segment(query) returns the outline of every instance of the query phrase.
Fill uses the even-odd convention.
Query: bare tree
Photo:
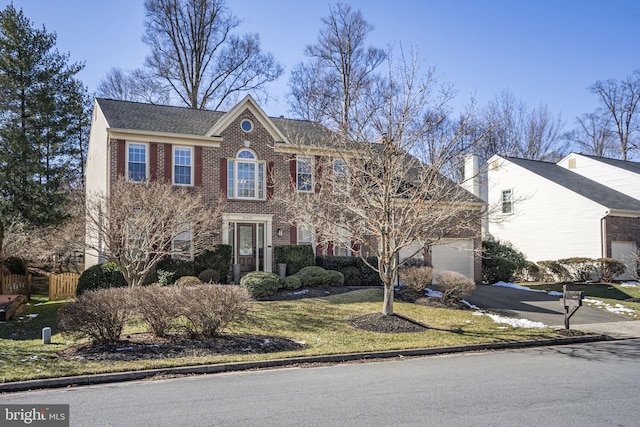
[[[306,46],[305,53],[310,59],[308,63],[300,63],[294,68],[290,82],[290,101],[292,112],[306,119],[318,120],[329,127],[344,133],[353,128],[353,110],[357,108],[357,103],[363,92],[368,90],[375,80],[373,73],[386,57],[383,49],[365,46],[366,37],[373,31],[373,26],[366,21],[359,10],[354,10],[348,5],[338,3],[335,8],[330,8],[329,16],[322,19],[323,26],[319,34],[317,44]]]
[[[87,203],[87,232],[90,238],[89,248],[103,254],[105,259],[117,263],[130,287],[139,286],[147,275],[163,257],[190,257],[213,245],[215,233],[219,232],[221,222],[222,202],[212,206],[205,205],[202,196],[193,192],[156,181],[141,183],[133,183],[121,178],[112,186],[108,195],[100,194],[89,195]]]
[[[638,109],[640,101],[640,70],[635,70],[631,75],[626,77],[624,80],[618,81],[612,79],[596,82],[589,88],[592,93],[597,96],[601,105],[600,112],[607,115],[611,118],[611,127],[618,140],[620,153],[623,160],[627,160],[629,156],[630,151],[638,148],[640,144],[640,140],[638,136],[640,129],[640,120],[638,117]]]
[[[305,187],[316,189],[309,193],[292,192],[284,202],[292,219],[298,227],[315,229],[318,244],[331,244],[360,257],[378,273],[384,285],[383,315],[393,315],[394,284],[401,262],[399,255],[401,250],[414,247],[418,251],[447,237],[479,237],[482,203],[439,173],[456,152],[457,141],[442,146],[438,155],[433,155],[429,165],[410,153],[423,153],[426,138],[435,123],[426,119],[430,112],[439,108],[440,100],[435,94],[437,85],[434,73],[420,74],[420,62],[413,55],[410,61],[401,60],[397,67],[389,57],[389,74],[384,80],[380,80],[353,120],[363,119],[368,125],[355,127],[361,130],[355,143],[339,132],[334,134],[334,139],[326,144],[311,147],[300,145],[299,149],[308,156],[314,156],[316,173],[313,182]],[[367,255],[376,255],[377,263],[373,265]]]
[[[250,33],[240,36],[231,33],[241,22],[228,11],[224,0],[145,0],[146,17],[144,41],[152,50],[146,61],[146,65],[152,72],[154,76],[169,85],[180,101],[189,107],[201,109],[209,106],[218,109],[239,92],[263,91],[266,84],[282,76],[283,68],[270,53],[263,53],[260,48],[259,35]]]
[[[170,103],[171,98],[169,89],[161,84],[161,82],[155,79],[145,70],[140,68],[130,71],[125,71],[114,66],[99,83],[97,89],[97,96],[107,98],[127,101],[142,102],[165,105]]]
[[[576,128],[567,134],[567,138],[588,154],[604,157],[616,157],[620,156],[614,133],[611,129],[610,123],[612,119],[610,115],[595,112],[584,114],[576,119]]]

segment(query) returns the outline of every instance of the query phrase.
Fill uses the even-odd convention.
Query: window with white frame
[[[308,225],[304,225],[300,224],[297,228],[297,244],[313,244],[315,240],[315,228]]]
[[[313,159],[310,157],[297,157],[297,174],[296,178],[297,186],[297,190],[301,192],[313,192]]]
[[[173,238],[172,243],[172,258],[176,259],[193,260],[193,235],[192,228],[190,224],[185,224],[178,229],[179,233]]]
[[[501,201],[502,205],[502,213],[505,214],[512,214],[513,212],[513,202],[512,198],[513,194],[511,189],[507,189],[509,190],[503,190],[502,193]]]
[[[193,185],[193,149],[189,147],[173,146],[173,183],[176,185],[182,185],[189,186]]]
[[[336,193],[346,190],[348,181],[347,176],[347,169],[344,160],[340,159],[335,159],[333,162],[333,179],[334,183],[333,192]]]
[[[228,159],[228,181],[227,194],[229,198],[265,200],[265,162],[258,160],[256,154],[252,151],[248,149],[243,149],[238,152],[236,158]]]
[[[351,247],[349,230],[348,230],[342,226],[337,226],[336,233],[339,237],[339,241],[334,241],[333,247],[333,251],[335,256],[350,256],[351,252],[350,247]]]
[[[139,143],[128,143],[127,152],[127,176],[130,181],[139,182],[144,182],[147,178],[147,145]]]
[[[131,260],[135,259],[146,258],[147,244],[147,236],[145,232],[139,229],[135,221],[130,220],[125,223],[126,242],[126,246],[124,249],[127,255],[127,258]]]

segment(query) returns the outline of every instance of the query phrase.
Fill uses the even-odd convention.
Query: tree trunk
[[[385,284],[384,289],[384,300],[383,305],[382,314],[387,315],[393,315],[394,288],[393,284]]]

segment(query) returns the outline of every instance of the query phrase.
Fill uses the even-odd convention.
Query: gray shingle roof
[[[640,163],[636,162],[608,158],[585,154],[580,153],[581,156],[587,157],[601,162],[607,164],[626,170],[636,173],[640,174]]]
[[[509,161],[568,189],[586,198],[604,206],[609,209],[619,210],[640,211],[640,201],[633,198],[599,183],[584,177],[554,163],[521,159],[509,157],[504,157]]]
[[[184,107],[157,105],[100,98],[96,100],[104,114],[110,128],[119,129],[160,132],[185,135],[204,136],[218,120],[224,116],[225,112],[192,109]],[[335,135],[326,128],[311,121],[280,118],[270,118],[283,134],[293,143],[308,143],[332,140]]]

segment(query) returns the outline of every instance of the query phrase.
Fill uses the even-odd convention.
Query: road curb
[[[0,393],[4,393],[53,388],[71,387],[140,380],[162,375],[181,375],[208,374],[274,368],[308,364],[337,363],[354,361],[423,356],[461,353],[494,350],[500,350],[574,344],[615,340],[608,335],[588,335],[577,337],[567,337],[539,340],[506,342],[434,348],[429,348],[398,350],[299,357],[250,362],[240,362],[155,369],[137,371],[75,376],[4,383],[0,384]]]

